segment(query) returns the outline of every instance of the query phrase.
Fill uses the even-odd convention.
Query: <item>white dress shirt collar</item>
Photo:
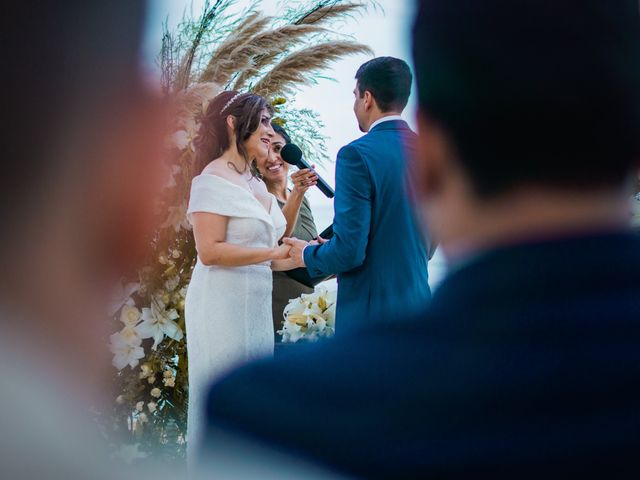
[[[389,116],[384,116],[373,122],[369,128],[369,132],[370,131],[376,126],[384,122],[391,121],[399,120],[403,120],[403,118],[399,115],[387,115]]]

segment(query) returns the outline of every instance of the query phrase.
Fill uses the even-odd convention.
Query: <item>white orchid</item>
[[[144,408],[144,402],[142,401],[138,401],[136,405],[136,410],[140,412],[142,412]]]
[[[141,345],[141,339],[137,332],[132,328],[126,327],[121,331],[110,336],[111,343],[109,348],[114,355],[112,363],[118,370],[122,370],[128,365],[132,368],[138,365],[140,359],[145,357],[144,351]]]
[[[150,391],[150,395],[155,398],[159,398],[161,395],[161,391],[158,387],[154,388]]]
[[[177,206],[169,207],[168,206],[169,214],[165,222],[161,226],[161,228],[167,228],[171,227],[174,228],[175,232],[179,232],[181,228],[187,230],[191,230],[192,227],[187,218],[187,209],[188,207],[186,201]]]
[[[163,340],[165,335],[168,337],[178,341],[183,338],[183,332],[175,321],[180,316],[175,309],[171,309],[167,310],[165,304],[159,296],[153,296],[151,304],[151,308],[143,308],[142,313],[142,318],[143,322],[139,325],[136,328],[141,338],[154,338],[154,343],[151,349],[155,350],[160,342]]]
[[[154,413],[157,409],[157,403],[153,402],[149,402],[147,405],[148,409],[150,413]]]
[[[124,284],[120,281],[114,288],[109,297],[109,308],[108,312],[110,316],[115,315],[124,304],[133,305],[133,300],[129,297],[140,288],[140,283],[132,283]]]

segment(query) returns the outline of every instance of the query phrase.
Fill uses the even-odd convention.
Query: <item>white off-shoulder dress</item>
[[[208,389],[212,382],[233,368],[254,359],[273,355],[274,341],[272,314],[272,274],[270,262],[247,266],[237,267],[205,266],[198,257],[187,292],[185,314],[189,370],[188,453],[190,465],[204,426],[204,402]],[[269,213],[251,192],[221,177],[208,174],[201,174],[193,179],[187,216],[197,212],[207,212],[229,217],[225,242],[246,247],[273,248],[285,231],[286,221],[273,194]]]

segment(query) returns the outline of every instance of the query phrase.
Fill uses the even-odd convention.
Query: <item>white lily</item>
[[[141,338],[154,338],[154,343],[151,349],[155,350],[160,342],[163,340],[165,335],[168,337],[178,341],[183,338],[183,332],[174,320],[180,317],[175,309],[167,310],[165,305],[159,297],[153,296],[151,304],[151,308],[143,308],[142,313],[142,318],[143,322],[139,325],[136,328]]]
[[[128,365],[132,368],[138,365],[140,359],[144,358],[145,354],[143,349],[140,345],[141,341],[140,337],[135,334],[131,334],[131,329],[126,328],[121,332],[111,335],[111,342],[110,349],[114,356],[112,363],[118,370],[122,370]]]
[[[111,316],[115,315],[124,304],[133,305],[133,300],[129,297],[140,288],[140,283],[129,283],[125,285],[120,281],[114,288],[109,297],[108,313]]]
[[[284,343],[295,343],[299,340],[304,337],[304,332],[302,332],[302,326],[295,323],[289,321],[285,321],[283,325],[283,329],[277,332],[283,336],[282,341]]]

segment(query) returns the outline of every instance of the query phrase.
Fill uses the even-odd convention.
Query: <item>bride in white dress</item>
[[[253,175],[250,165],[254,159],[262,160],[269,155],[270,141],[274,133],[270,124],[272,111],[263,97],[247,93],[223,92],[211,101],[203,117],[197,141],[197,157],[202,173],[193,179],[187,215],[193,227],[198,257],[188,289],[185,309],[189,370],[188,453],[190,465],[204,426],[204,401],[211,382],[231,369],[248,361],[273,355],[274,340],[271,303],[272,293],[272,270],[287,270],[293,268],[288,246],[278,246],[278,241],[285,232],[286,221],[274,196],[268,192],[263,182]]]

